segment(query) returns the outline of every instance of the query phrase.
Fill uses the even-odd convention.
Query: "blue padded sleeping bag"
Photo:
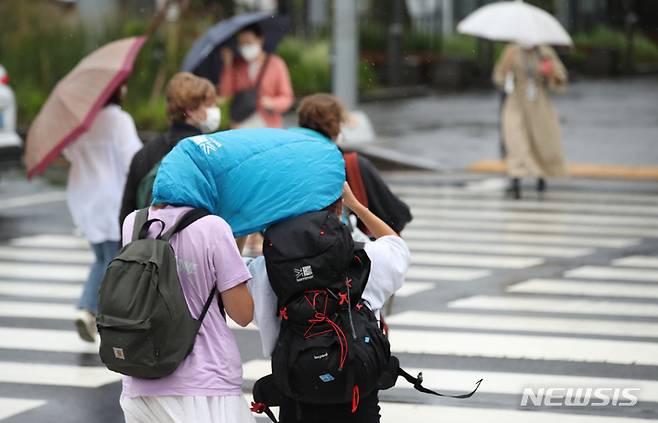
[[[327,207],[340,197],[345,179],[345,169],[342,155],[336,146],[328,141],[307,135],[302,131],[264,128],[260,129],[240,129],[187,138],[181,141],[161,162],[153,188],[153,204],[163,204],[198,207],[203,208],[227,221],[236,237],[263,230],[275,222]]]

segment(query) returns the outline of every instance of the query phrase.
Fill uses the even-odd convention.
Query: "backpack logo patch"
[[[327,373],[319,376],[320,380],[325,383],[330,382],[334,380],[334,378],[331,374]]]
[[[124,352],[122,348],[112,347],[115,358],[123,360],[125,360],[125,357]]]
[[[328,352],[324,352],[326,353],[318,355],[313,355],[314,360],[318,360],[320,359],[327,358],[328,356]]]
[[[294,269],[295,277],[297,282],[302,282],[313,278],[314,277],[313,273],[312,268],[311,266],[302,266],[304,267]]]

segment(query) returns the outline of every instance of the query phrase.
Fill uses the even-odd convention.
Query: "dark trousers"
[[[356,413],[351,413],[352,403],[338,404],[317,404],[297,403],[293,401],[287,401],[281,404],[279,419],[280,423],[380,423],[378,392],[375,392],[361,399]]]

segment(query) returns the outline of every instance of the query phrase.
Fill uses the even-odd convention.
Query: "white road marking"
[[[62,262],[80,264],[92,264],[95,260],[94,255],[90,251],[59,249],[31,248],[20,248],[4,246],[0,246],[0,260],[10,260],[44,262],[42,261]]]
[[[543,246],[548,244],[595,247],[626,248],[637,244],[641,241],[636,238],[630,238],[583,236],[576,236],[545,234],[529,234],[501,232],[473,232],[456,230],[404,229],[403,234],[405,239],[412,242],[422,240],[426,241],[441,240],[441,241],[450,240],[484,242],[521,243],[540,244]]]
[[[619,268],[602,266],[585,266],[571,270],[565,273],[565,277],[570,277],[588,279],[609,279],[620,280],[641,281],[658,282],[658,270],[650,269]]]
[[[478,255],[456,254],[417,253],[416,253],[411,256],[412,264],[426,265],[459,266],[478,267],[508,269],[521,269],[536,266],[545,263],[543,259],[535,257],[511,257],[496,255]]]
[[[73,304],[62,304],[35,302],[7,301],[0,301],[0,316],[5,317],[35,318],[50,319],[58,319],[73,320],[75,317],[76,309]]]
[[[543,202],[564,201],[586,201],[590,203],[602,203],[619,202],[658,205],[658,198],[655,193],[640,193],[636,194],[626,193],[582,191],[550,190],[544,195],[543,200],[538,200]],[[429,197],[458,198],[492,198],[497,199],[501,198],[502,192],[499,190],[490,191],[482,190],[470,190],[462,188],[426,185],[405,185],[394,183],[391,184],[393,192],[406,198],[420,197],[425,198]],[[533,201],[530,199],[524,199],[524,201]]]
[[[95,388],[121,380],[121,375],[111,371],[104,367],[95,367],[68,365],[61,365],[13,362],[0,362],[0,383],[38,384],[43,385],[69,386],[87,388]]]
[[[490,253],[513,255],[532,255],[548,257],[565,258],[572,258],[584,256],[592,254],[594,250],[591,248],[546,246],[526,244],[504,244],[475,242],[419,241],[409,240],[407,243],[412,251],[412,257],[421,252],[431,251],[444,252]]]
[[[570,338],[529,335],[511,335],[410,330],[398,329],[390,332],[389,337],[393,353],[434,354],[458,356],[486,357],[512,359],[557,360],[576,362],[593,362],[658,366],[658,344],[644,342]]]
[[[47,403],[43,400],[33,400],[12,398],[0,397],[0,420],[2,420],[27,411],[44,405]]]
[[[658,257],[652,256],[632,256],[628,257],[622,258],[613,261],[613,265],[618,266],[641,267],[648,268],[658,268]]]
[[[87,265],[71,265],[49,264],[42,264],[32,263],[28,265],[24,263],[0,261],[0,278],[19,278],[60,281],[84,281],[88,275],[91,268]]]
[[[410,267],[406,275],[406,280],[435,280],[458,281],[466,281],[488,276],[492,272],[485,270],[477,270],[461,268],[433,267],[424,267],[415,265]]]
[[[519,311],[553,313],[562,313],[623,316],[650,317],[658,317],[658,305],[632,302],[592,300],[550,299],[530,297],[509,297],[480,295],[453,301],[448,304],[449,308],[509,311]]]
[[[393,332],[399,329],[398,325],[430,327],[435,328],[445,327],[452,328],[540,332],[570,334],[581,334],[611,336],[646,337],[658,337],[658,323],[620,321],[616,320],[604,320],[545,317],[536,317],[456,313],[445,313],[409,311],[388,316],[386,320]]]
[[[601,282],[585,282],[572,280],[556,279],[533,279],[510,286],[507,291],[517,293],[552,294],[578,296],[599,296],[616,297],[639,298],[653,298],[658,299],[658,286],[648,286],[644,284]]]
[[[12,208],[24,207],[55,202],[66,201],[66,193],[62,191],[51,191],[53,192],[48,192],[17,197],[6,199],[4,199],[0,205],[0,210],[4,210]]]
[[[579,414],[554,413],[541,411],[533,411],[501,409],[471,408],[460,406],[438,406],[388,402],[381,401],[381,423],[398,423],[408,421],[412,419],[416,422],[431,422],[470,423],[480,421],[490,423],[554,423],[558,422],[563,423],[643,423],[642,419]]]
[[[588,213],[595,212],[609,214],[613,213],[623,215],[641,215],[658,216],[658,205],[638,205],[603,203],[564,202],[546,201],[511,201],[503,199],[465,198],[437,198],[427,197],[423,198],[413,197],[406,197],[405,200],[412,209],[425,207],[440,208],[450,207],[454,208],[506,210],[535,212],[536,211],[571,212]]]
[[[39,302],[17,301],[0,301],[0,317],[38,318],[39,319],[52,319],[73,320],[76,316],[76,307],[72,304],[60,304]],[[256,331],[257,329],[253,323],[244,328],[240,326],[229,317],[227,319],[229,328],[236,330],[245,330]],[[73,325],[70,329],[73,330]]]
[[[23,297],[39,297],[77,300],[80,296],[82,292],[82,285],[74,284],[44,283],[37,283],[18,281],[10,281],[0,280],[0,295],[7,295]]]
[[[24,247],[55,248],[59,249],[64,248],[79,249],[90,250],[90,245],[85,239],[71,235],[57,235],[53,234],[51,235],[40,235],[16,238],[9,241],[10,245],[14,245]]]
[[[405,282],[399,290],[395,292],[395,297],[406,297],[414,295],[426,291],[432,290],[437,287],[434,283],[420,282]]]
[[[475,220],[453,219],[443,219],[439,220],[430,218],[422,218],[414,217],[414,220],[405,228],[412,229],[456,229],[479,230],[525,232],[555,234],[578,235],[632,236],[643,237],[658,237],[658,229],[645,227],[625,227],[560,223],[543,222],[540,226],[536,223],[528,222]]]
[[[549,211],[543,212],[517,211],[512,211],[483,209],[449,209],[416,207],[412,209],[414,216],[441,219],[447,218],[454,219],[471,219],[537,222],[594,224],[618,226],[622,225],[643,226],[647,226],[654,229],[658,228],[658,218],[647,217],[627,216],[598,215],[575,213],[562,213]]]
[[[8,349],[25,350],[80,353],[98,354],[99,343],[90,343],[80,340],[76,331],[17,328],[12,328],[0,327],[0,348]]]

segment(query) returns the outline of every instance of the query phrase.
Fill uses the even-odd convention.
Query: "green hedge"
[[[573,37],[575,48],[572,52],[574,59],[581,61],[586,59],[588,52],[592,49],[607,49],[620,50],[622,54],[626,51],[628,43],[626,35],[621,31],[612,29],[605,26],[599,26],[590,32],[577,34]],[[635,63],[645,63],[658,64],[658,45],[642,33],[634,33],[634,39],[633,52]]]

